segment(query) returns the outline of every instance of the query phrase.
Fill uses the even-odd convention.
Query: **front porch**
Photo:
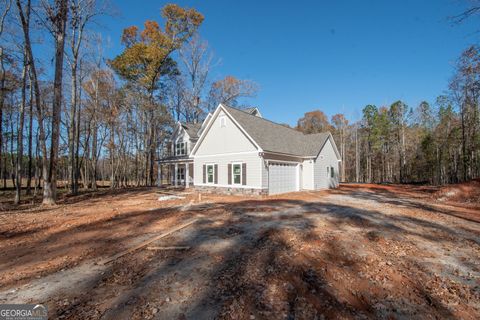
[[[180,159],[170,160],[164,159],[159,161],[158,162],[158,186],[173,186],[177,187],[182,186],[186,188],[193,186],[193,159]]]

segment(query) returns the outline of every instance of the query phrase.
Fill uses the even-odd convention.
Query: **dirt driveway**
[[[50,317],[66,319],[284,319],[449,318],[480,319],[480,213],[478,209],[452,204],[437,204],[426,192],[398,186],[346,185],[331,191],[298,193],[264,199],[204,195],[200,202],[197,194],[179,194],[183,198],[160,201],[156,189],[143,189],[76,198],[54,208],[42,208],[0,213],[0,303],[43,303],[48,305]],[[121,251],[135,246],[195,217],[195,223],[148,246],[189,246],[190,250],[138,250],[105,265],[101,262]]]

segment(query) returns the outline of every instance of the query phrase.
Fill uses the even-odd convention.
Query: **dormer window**
[[[180,143],[176,143],[175,148],[175,155],[177,156],[186,155],[186,143],[184,142],[178,142]]]

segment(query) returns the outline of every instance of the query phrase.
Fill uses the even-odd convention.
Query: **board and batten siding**
[[[213,121],[212,125],[200,145],[195,154],[195,156],[221,154],[253,151],[257,151],[256,147],[243,133],[236,125],[222,110]],[[222,116],[225,120],[225,126],[221,127],[221,120]]]
[[[194,185],[201,186],[209,186],[262,189],[262,176],[263,160],[260,156],[256,147],[244,134],[237,126],[222,110],[213,121],[209,130],[204,137],[194,155],[194,171],[197,173],[203,173],[203,165],[214,164],[218,165],[218,184],[204,184],[202,174],[195,174],[194,181]],[[234,163],[246,163],[246,184],[237,185],[229,184],[228,177],[228,165]],[[223,116],[224,125],[220,122]]]
[[[338,159],[331,142],[329,138],[326,142],[319,155],[315,160],[314,165],[314,170],[313,174],[314,178],[314,188],[317,190],[321,189],[334,188],[338,187],[339,181],[339,166]],[[327,176],[327,174],[327,167],[334,167],[334,176],[332,179],[329,171]]]

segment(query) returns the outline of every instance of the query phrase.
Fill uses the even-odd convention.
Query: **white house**
[[[185,176],[190,176],[196,189],[211,191],[238,193],[269,194],[277,194],[302,190],[315,190],[338,187],[339,181],[339,168],[340,156],[332,136],[329,132],[307,135],[295,130],[262,118],[260,112],[255,108],[240,110],[220,104],[212,115],[203,124],[197,132],[197,136],[194,143],[190,142],[191,147],[189,156],[185,156],[182,164],[192,163],[192,170],[188,170]],[[178,162],[175,166],[178,180],[185,179],[183,174],[179,176]],[[176,136],[178,142],[181,134]],[[184,129],[187,134],[189,129]]]
[[[173,132],[162,153],[162,157],[157,160],[158,164],[158,177],[157,181],[160,186],[166,184],[176,186],[184,186],[188,188],[193,185],[194,168],[193,159],[189,155],[203,130],[213,115],[209,113],[203,123],[187,123],[177,122]]]

